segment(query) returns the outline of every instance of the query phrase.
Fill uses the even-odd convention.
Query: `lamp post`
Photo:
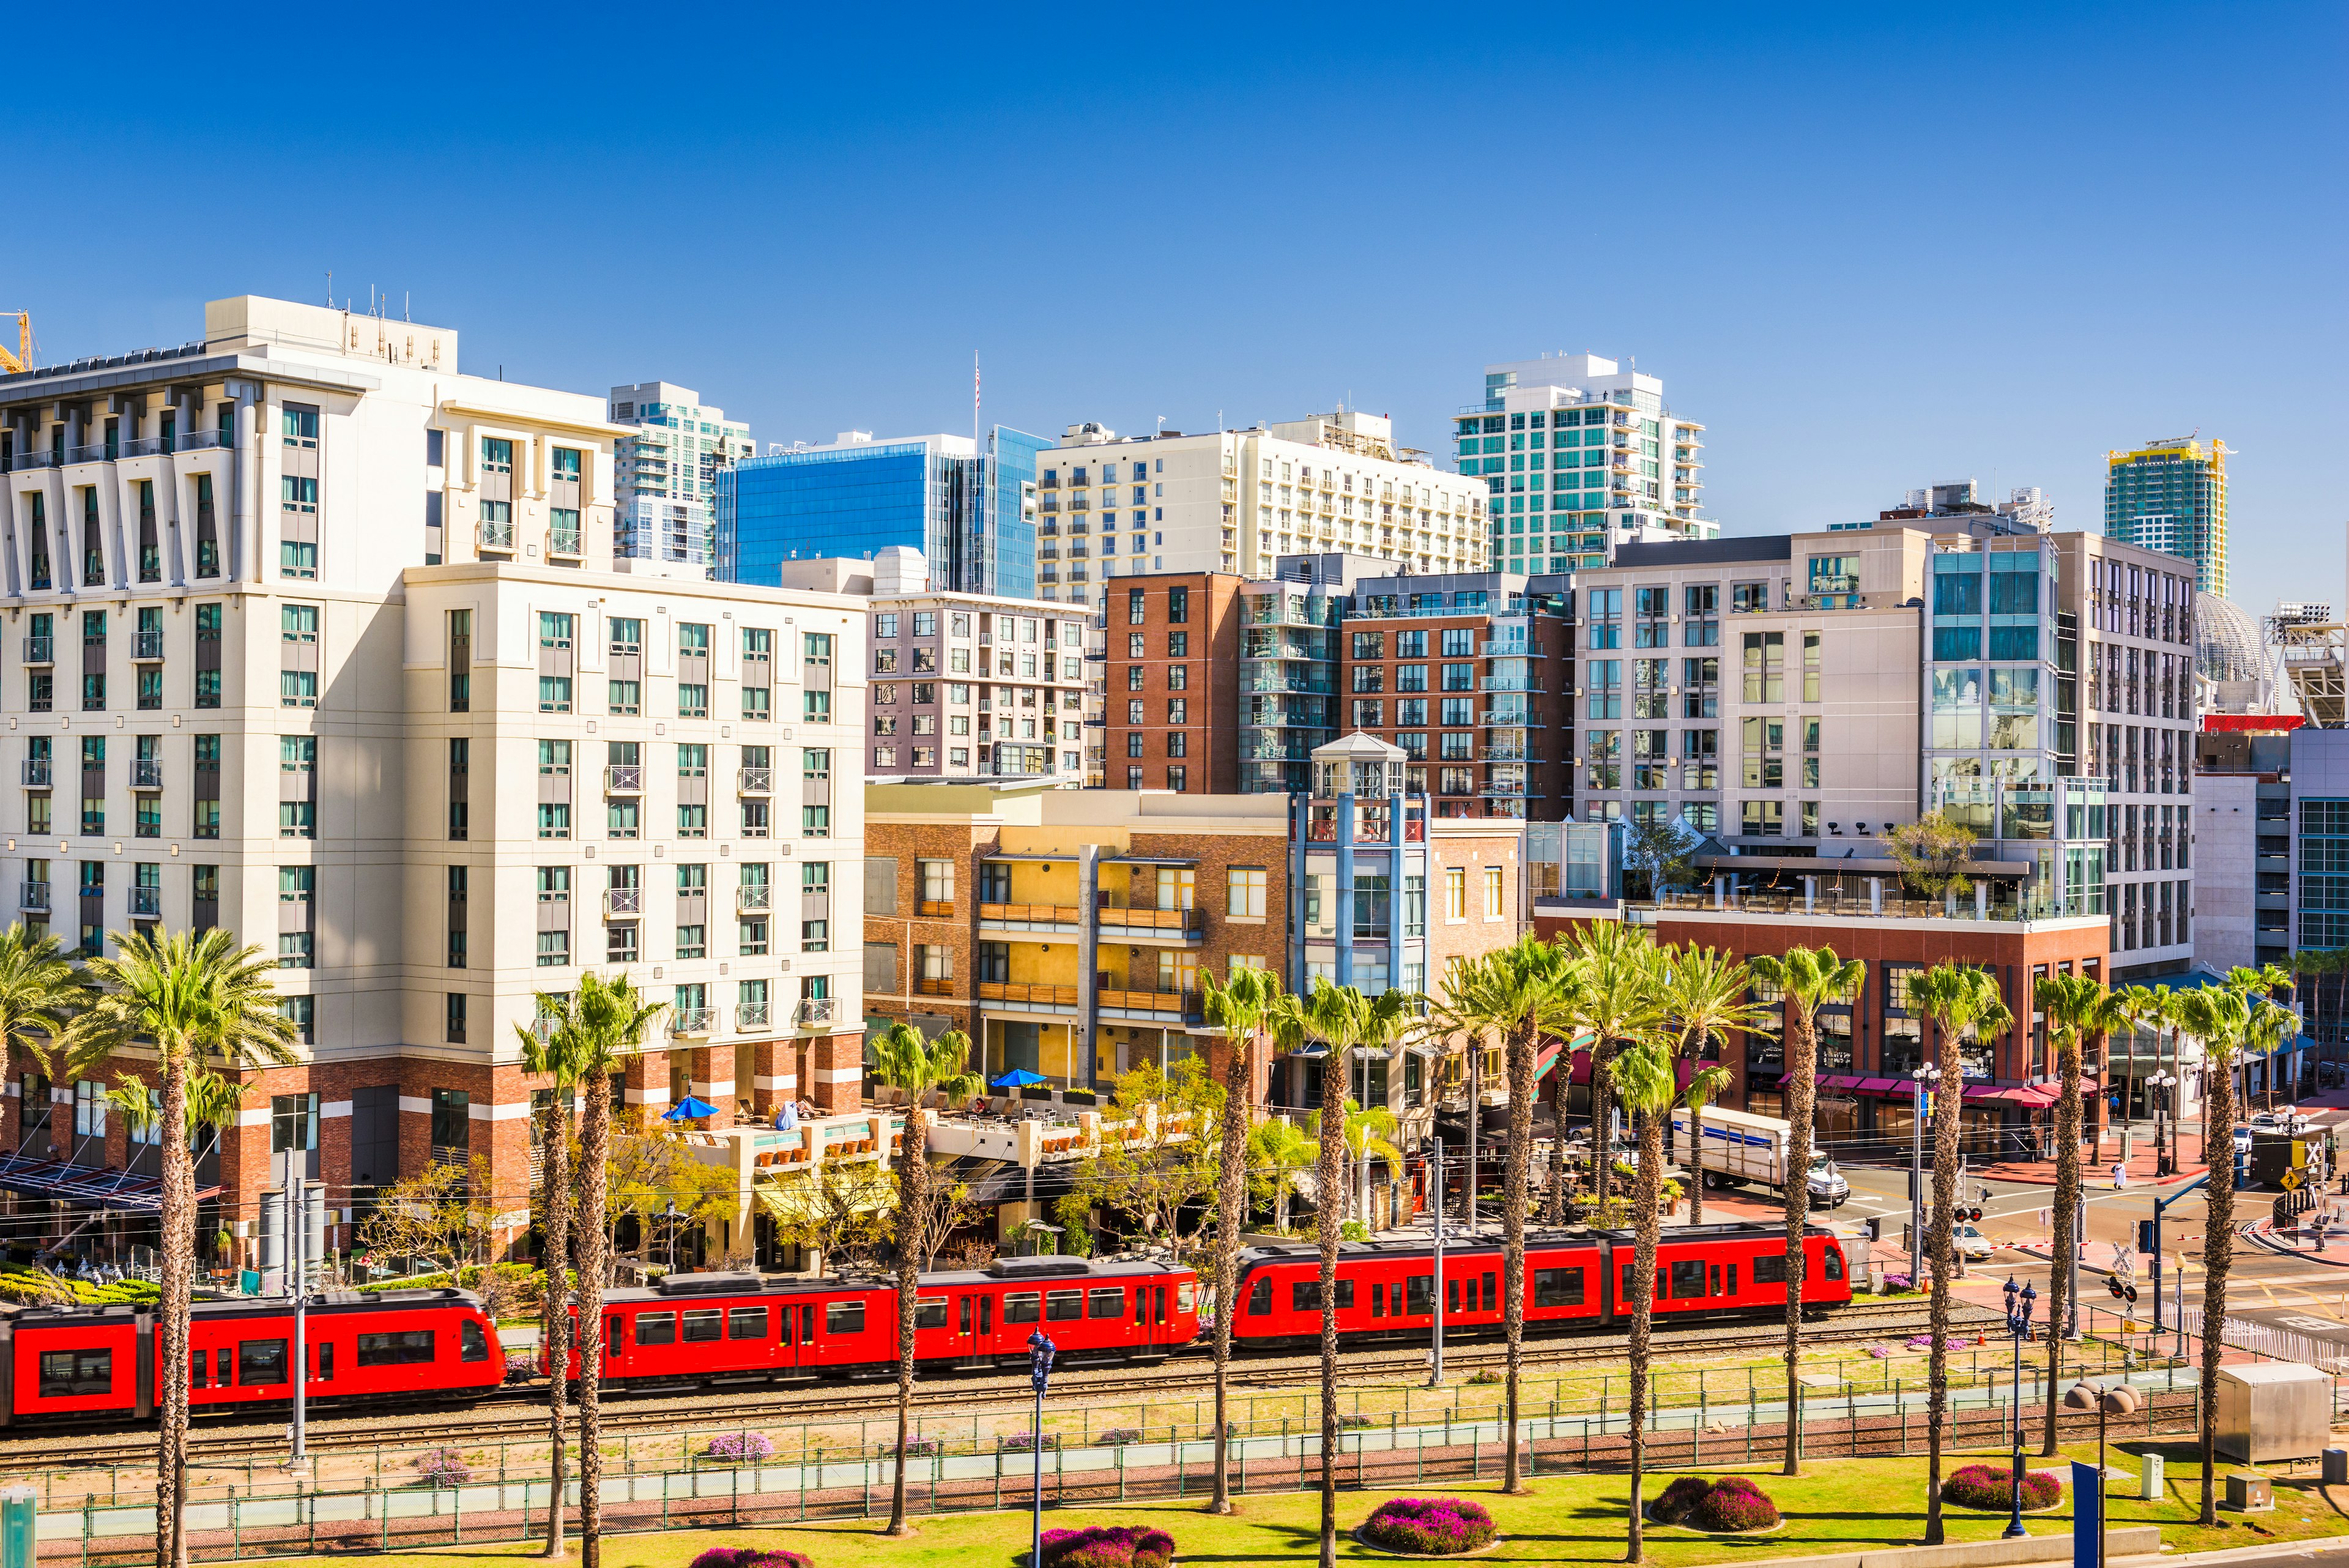
[[[665,1211],[667,1241],[667,1272],[675,1274],[675,1254],[677,1207],[672,1199],[667,1202]]]
[[[2027,1334],[2037,1293],[2027,1284],[2019,1288],[2011,1275],[2004,1287],[2007,1324],[2013,1339],[2013,1359],[2012,1408],[2013,1443],[2011,1485],[2012,1508],[2010,1522],[2002,1537],[2018,1539],[2027,1533],[2022,1521],[2022,1493],[2024,1468],[2023,1417],[2020,1400],[2020,1372],[2022,1346]]]
[[[1929,1097],[1941,1075],[1937,1066],[1925,1064],[1913,1069],[1911,1075],[1914,1085],[1914,1114],[1912,1119],[1911,1211],[1910,1236],[1910,1289],[1922,1289],[1923,1185],[1921,1172],[1921,1136]]]
[[[2139,1410],[2141,1403],[2132,1388],[2125,1383],[2107,1386],[2084,1380],[2075,1383],[2063,1397],[2065,1408],[2079,1410],[2095,1408],[2099,1416],[2099,1455],[2096,1469],[2098,1496],[2095,1501],[2095,1515],[2098,1568],[2104,1568],[2106,1547],[2105,1496],[2107,1417],[2113,1414],[2128,1415]]]
[[[1035,1419],[1031,1443],[1034,1459],[1030,1568],[1040,1564],[1042,1453],[1045,1440],[1042,1429],[1043,1404],[1057,1345],[1040,1331],[1034,1331],[1028,1341],[1031,1353],[1031,1380],[1035,1395]]]
[[[1443,1307],[1444,1286],[1444,1193],[1445,1177],[1443,1142],[1440,1136],[1430,1137],[1430,1180],[1433,1187],[1433,1272],[1432,1303],[1433,1316],[1430,1366],[1430,1387],[1440,1387],[1444,1380],[1444,1337]]]
[[[2178,1082],[2177,1077],[2165,1069],[2158,1070],[2144,1081],[2153,1098],[2157,1162],[2157,1179],[2172,1175],[2175,1168],[2168,1138],[2165,1135],[2165,1123],[2174,1123],[2176,1117],[2167,1115],[2168,1090]]]

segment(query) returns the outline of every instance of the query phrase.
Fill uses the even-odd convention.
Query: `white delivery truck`
[[[1696,1118],[1686,1106],[1671,1111],[1670,1147],[1673,1162],[1714,1187],[1746,1184],[1782,1189],[1786,1182],[1792,1125],[1785,1120],[1709,1106],[1702,1116],[1702,1151],[1691,1147],[1691,1127]],[[1807,1183],[1811,1203],[1828,1210],[1841,1206],[1849,1197],[1851,1189],[1827,1155],[1813,1147]]]

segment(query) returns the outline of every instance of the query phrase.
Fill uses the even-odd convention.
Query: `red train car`
[[[603,1298],[604,1381],[616,1386],[812,1380],[885,1375],[897,1366],[897,1291],[889,1277],[769,1281],[755,1273],[705,1272],[673,1275],[650,1288],[611,1291]],[[1155,1263],[1047,1257],[999,1260],[981,1271],[925,1273],[916,1290],[916,1361],[933,1368],[982,1368],[1027,1360],[1029,1334],[1040,1329],[1053,1338],[1063,1358],[1152,1362],[1193,1341],[1198,1333],[1196,1282],[1190,1271]],[[569,1372],[578,1376],[574,1348]]]
[[[500,1386],[506,1366],[495,1327],[471,1293],[445,1289],[326,1293],[305,1310],[306,1395],[312,1404],[470,1396]],[[154,1416],[160,1353],[159,1324],[150,1309],[28,1307],[0,1315],[0,1425],[43,1417],[116,1415],[144,1420]],[[291,1402],[294,1327],[292,1309],[283,1301],[198,1302],[191,1309],[190,1364],[191,1410]]]
[[[1724,1316],[1785,1308],[1784,1230],[1748,1224],[1719,1224],[1675,1230],[1659,1244],[1653,1314],[1657,1321]],[[1627,1232],[1592,1232],[1588,1236],[1537,1235],[1527,1238],[1525,1321],[1533,1331],[1583,1325],[1619,1325],[1630,1321],[1633,1238]],[[1432,1243],[1372,1241],[1341,1245],[1336,1282],[1340,1337],[1360,1344],[1430,1337],[1438,1304]],[[1309,1245],[1253,1249],[1241,1259],[1233,1335],[1243,1345],[1271,1347],[1318,1343],[1320,1328],[1319,1250]],[[1445,1248],[1442,1293],[1446,1337],[1502,1332],[1504,1251],[1490,1241]],[[1825,1308],[1850,1301],[1851,1282],[1839,1240],[1822,1229],[1806,1231],[1804,1304]]]

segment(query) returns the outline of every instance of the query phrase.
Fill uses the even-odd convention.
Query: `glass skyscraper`
[[[2105,535],[2195,562],[2197,589],[2223,597],[2228,590],[2226,458],[2229,452],[2221,440],[2205,443],[2192,437],[2152,441],[2135,451],[2107,452]]]
[[[1035,587],[1035,457],[1050,441],[998,425],[983,455],[969,437],[936,434],[883,441],[854,431],[828,445],[751,459],[718,474],[718,576],[726,581],[774,585],[781,562],[791,559],[868,557],[887,545],[907,545],[923,551],[936,589],[1032,598]]]

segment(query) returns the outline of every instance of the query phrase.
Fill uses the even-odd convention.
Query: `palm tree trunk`
[[[1605,1204],[1612,1187],[1611,1134],[1606,1085],[1606,1042],[1594,1038],[1590,1052],[1590,1095],[1592,1127],[1591,1174],[1598,1224],[1609,1222]]]
[[[1651,1113],[1642,1117],[1639,1136],[1640,1168],[1636,1175],[1633,1315],[1629,1340],[1630,1381],[1630,1481],[1626,1563],[1640,1563],[1644,1550],[1643,1486],[1651,1345],[1652,1312],[1661,1218],[1662,1169],[1665,1158],[1662,1116]]]
[[[1321,1400],[1320,1405],[1320,1568],[1335,1568],[1337,1461],[1339,1442],[1338,1386],[1337,1266],[1340,1241],[1336,1195],[1343,1167],[1343,1106],[1346,1049],[1341,1043],[1331,1040],[1323,1074],[1316,1198],[1320,1259],[1319,1274]]]
[[[581,1501],[579,1521],[583,1568],[600,1568],[601,1526],[600,1377],[606,1341],[601,1310],[607,1256],[607,1164],[611,1115],[609,1073],[598,1072],[587,1077],[580,1178],[579,1423]]]
[[[1562,1227],[1566,1221],[1567,1174],[1567,1120],[1571,1054],[1561,1043],[1559,1055],[1553,1067],[1552,1087],[1553,1133],[1546,1223],[1553,1227]]]
[[[542,1180],[546,1195],[546,1257],[543,1275],[543,1324],[549,1371],[549,1413],[551,1501],[548,1536],[542,1556],[558,1560],[564,1556],[564,1526],[567,1500],[566,1434],[570,1303],[567,1285],[570,1212],[573,1199],[569,1165],[570,1086],[559,1084],[543,1131]]]
[[[1927,1224],[1932,1274],[1929,1330],[1931,1339],[1929,1373],[1929,1499],[1925,1545],[1940,1545],[1944,1541],[1941,1488],[1942,1438],[1949,1402],[1948,1343],[1953,1217],[1963,1071],[1959,1044],[1951,1031],[1936,1022],[1937,1064],[1943,1075],[1933,1095],[1934,1167],[1933,1179],[1934,1206]]]
[[[2209,1170],[2204,1262],[2203,1321],[2200,1351],[2201,1472],[2199,1521],[2206,1526],[2215,1524],[2216,1428],[2213,1417],[2217,1401],[2228,1283],[2233,1238],[2234,1176],[2232,1126],[2235,1104],[2230,1064],[2222,1063],[2210,1076],[2211,1088],[2203,1120],[2203,1151]],[[2215,1152],[2210,1148],[2215,1137],[2220,1147]]]
[[[177,1043],[158,1042],[163,1046],[160,1225],[162,1244],[158,1313],[162,1341],[159,1376],[158,1568],[183,1568],[187,1561],[183,1487],[190,1398],[189,1360],[195,1212],[193,1172],[186,1129],[186,1056]]]
[[[897,1240],[898,1355],[896,1441],[894,1459],[890,1521],[884,1533],[891,1537],[905,1537],[916,1533],[906,1520],[906,1466],[916,1365],[916,1327],[927,1186],[926,1116],[919,1100],[926,1091],[916,1082],[905,1115],[899,1172],[899,1232]]]
[[[1216,1260],[1216,1314],[1213,1345],[1215,1377],[1214,1488],[1206,1511],[1216,1515],[1235,1512],[1230,1492],[1228,1428],[1228,1380],[1234,1317],[1237,1311],[1237,1266],[1246,1216],[1246,1139],[1249,1123],[1254,1039],[1252,1028],[1246,1038],[1230,1037],[1227,1052],[1225,1100],[1219,1154],[1218,1228]]]
[[[1506,1423],[1502,1490],[1506,1494],[1530,1490],[1523,1477],[1519,1419],[1523,1358],[1526,1250],[1526,1220],[1529,1194],[1536,1034],[1529,1020],[1514,1026],[1506,1044],[1511,1116],[1506,1156],[1504,1220],[1505,1261],[1503,1286],[1506,1358],[1505,1400]]]
[[[1690,1223],[1696,1226],[1703,1223],[1702,1195],[1705,1185],[1702,1155],[1702,1101],[1692,1096],[1689,1107],[1692,1113],[1691,1127],[1692,1159],[1694,1177],[1690,1190]]]
[[[1806,1275],[1808,1196],[1807,1175],[1811,1154],[1816,1055],[1813,1018],[1808,1007],[1789,997],[1785,1009],[1786,1116],[1790,1126],[1786,1170],[1783,1173],[1785,1275],[1785,1418],[1782,1473],[1790,1477],[1801,1474],[1801,1386],[1799,1378],[1803,1287]]]
[[[2066,1029],[2058,1035],[2059,1101],[2054,1109],[2057,1169],[2051,1254],[2047,1324],[2048,1356],[2042,1457],[2056,1454],[2060,1368],[2072,1268],[2060,1249],[2073,1245],[2081,1198],[2082,1165],[2080,1154],[2082,1064],[2082,1045],[2076,1034]],[[2103,1060],[2106,1035],[2093,1035]]]

